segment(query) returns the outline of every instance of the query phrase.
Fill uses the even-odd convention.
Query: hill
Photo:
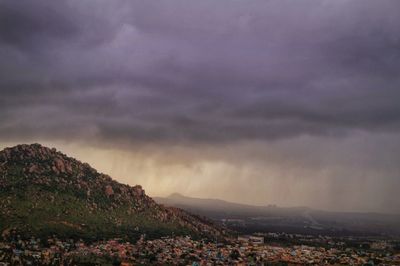
[[[210,221],[177,208],[162,206],[146,195],[141,186],[131,186],[119,183],[107,175],[98,172],[88,164],[69,157],[58,151],[36,144],[30,145],[20,145],[2,150],[0,154],[0,229],[3,236],[7,236],[12,230],[24,235],[35,235],[44,237],[55,234],[60,237],[82,238],[89,240],[103,239],[118,237],[130,240],[136,239],[143,233],[152,238],[173,234],[178,235],[184,235],[189,234],[193,237],[221,235],[223,231]]]
[[[294,207],[288,208],[273,206],[256,206],[234,203],[216,199],[205,199],[188,197],[175,193],[168,197],[162,198],[153,198],[158,202],[170,206],[178,207],[196,214],[208,217],[215,221],[226,226],[231,229],[244,233],[265,232],[283,232],[292,233],[315,234],[315,235],[324,234],[335,236],[362,235],[374,236],[379,235],[396,236],[400,236],[400,215],[376,213],[338,212],[316,210],[305,207]]]

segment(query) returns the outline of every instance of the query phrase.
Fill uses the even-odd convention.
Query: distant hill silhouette
[[[272,205],[266,206],[255,206],[229,202],[218,199],[205,199],[188,197],[175,193],[165,198],[159,197],[154,198],[157,202],[169,206],[178,207],[193,213],[211,218],[216,221],[242,233],[263,232],[283,232],[296,233],[342,235],[400,235],[400,215],[373,213],[341,212],[336,212],[316,210],[306,207],[295,207],[285,208]]]

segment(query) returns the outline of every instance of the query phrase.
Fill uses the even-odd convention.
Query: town
[[[345,239],[337,239],[329,237],[317,236],[292,235],[283,233],[270,233],[248,236],[240,236],[236,239],[227,239],[223,241],[199,240],[192,239],[188,236],[184,237],[168,237],[150,240],[143,235],[135,244],[116,239],[86,243],[81,240],[61,240],[54,237],[49,238],[44,241],[37,238],[23,239],[18,235],[0,243],[0,266],[13,265],[121,265],[146,265],[150,264],[163,265],[167,264],[171,265],[298,265],[303,264],[320,265],[400,265],[400,251],[396,240],[362,239],[351,238]],[[308,240],[308,244],[294,245],[275,241],[286,237],[296,241]],[[351,239],[361,244],[351,247]]]

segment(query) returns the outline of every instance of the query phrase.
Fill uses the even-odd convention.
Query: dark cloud
[[[49,1],[45,3],[39,0],[37,4],[32,2],[26,1],[10,2],[12,1],[2,1],[2,7],[0,11],[1,22],[0,31],[0,38],[1,42],[7,45],[13,46],[16,48],[31,50],[35,46],[47,41],[61,40],[71,38],[75,35],[78,28],[72,20],[71,22],[72,17],[68,17],[69,14],[63,13],[66,7],[62,4],[55,4]]]
[[[273,140],[305,135],[340,136],[356,130],[398,132],[400,123],[400,75],[400,19],[398,12],[400,5],[397,1],[255,1],[251,3],[240,1],[171,1],[167,2],[127,1],[114,2],[104,1],[83,2],[79,1],[0,1],[0,136],[4,139],[32,138],[75,139],[86,138],[112,142],[116,139],[128,142],[209,143],[249,140]]]

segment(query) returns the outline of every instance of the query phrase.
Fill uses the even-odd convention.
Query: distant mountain
[[[218,199],[207,199],[188,197],[182,195],[178,193],[174,193],[169,196],[164,198],[160,197],[154,197],[154,200],[160,203],[168,206],[172,206],[179,207],[185,209],[190,209],[200,213],[208,216],[212,213],[211,217],[218,218],[223,218],[229,215],[236,216],[240,217],[244,215],[249,216],[249,215],[268,214],[268,213],[275,214],[279,211],[282,215],[288,212],[292,213],[297,212],[301,213],[310,209],[306,207],[278,208],[274,205],[262,206],[256,206],[244,204],[230,202]]]
[[[107,175],[99,173],[87,164],[66,156],[60,152],[37,144],[30,145],[19,145],[11,148],[7,148],[0,152],[0,232],[5,236],[12,230],[16,230],[22,234],[44,236],[55,234],[62,237],[75,237],[87,239],[118,237],[133,239],[144,233],[150,237],[156,237],[173,234],[178,235],[189,234],[193,236],[213,236],[222,234],[222,230],[210,221],[176,208],[159,205],[151,198],[147,196],[141,186],[130,186],[119,183]]]
[[[379,235],[383,234],[400,236],[400,215],[373,213],[339,212],[322,211],[304,207],[281,208],[273,205],[267,206],[256,206],[234,203],[216,199],[205,199],[188,197],[175,193],[165,198],[157,197],[153,198],[159,203],[169,206],[178,207],[196,214],[207,217],[226,226],[231,229],[244,233],[260,232],[280,232],[297,233],[339,235]]]
[[[199,214],[212,217],[214,219],[223,219],[228,216],[234,218],[241,218],[250,216],[267,215],[294,216],[292,214],[298,214],[300,215],[307,211],[312,210],[307,207],[293,207],[287,208],[277,207],[276,205],[258,206],[230,202],[218,199],[208,199],[196,198],[184,196],[178,193],[174,193],[169,196],[164,198],[160,197],[154,197],[154,200],[164,205],[178,207],[184,209],[191,210],[195,213],[199,213]]]

